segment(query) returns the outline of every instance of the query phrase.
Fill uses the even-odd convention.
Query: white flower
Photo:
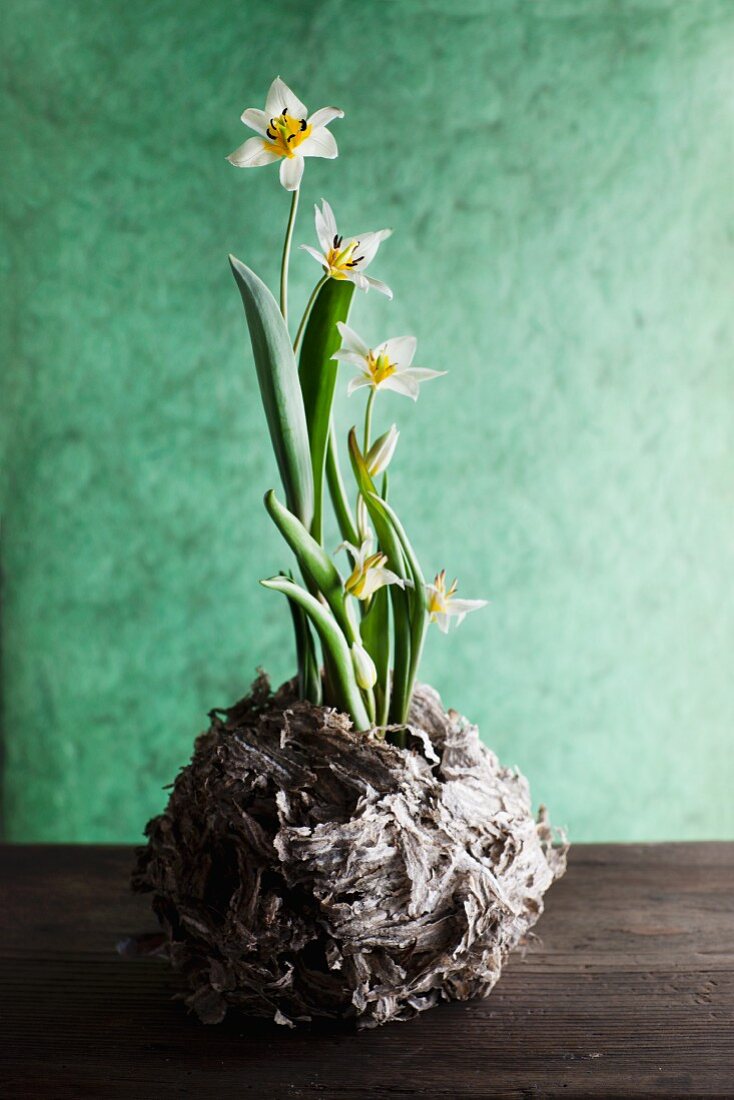
[[[359,687],[365,690],[371,689],[377,681],[377,671],[374,662],[368,652],[360,643],[353,643],[351,651],[356,680]]]
[[[339,154],[333,135],[325,127],[334,119],[343,117],[344,111],[331,107],[325,107],[308,116],[306,107],[278,76],[269,88],[264,111],[249,107],[242,115],[240,120],[261,136],[249,139],[226,158],[236,167],[255,167],[280,160],[280,182],[287,191],[298,190],[304,169],[304,157],[334,158]]]
[[[365,457],[366,466],[370,477],[375,478],[387,468],[394,454],[400,434],[394,423],[390,429],[378,438],[371,446]]]
[[[392,299],[392,291],[386,284],[363,273],[374,258],[381,242],[391,235],[392,229],[387,229],[362,234],[355,237],[345,238],[339,235],[331,206],[326,200],[322,200],[322,209],[315,205],[315,222],[316,232],[322,251],[320,252],[308,245],[300,246],[315,258],[330,278],[350,281],[366,292],[372,287]]]
[[[387,560],[386,555],[380,552],[372,553],[372,538],[366,538],[358,549],[348,542],[342,543],[337,549],[348,549],[354,561],[353,572],[345,583],[345,592],[361,600],[367,600],[380,588],[386,585],[396,584],[404,588],[404,581],[396,574],[385,567]]]
[[[351,380],[347,391],[350,395],[358,389],[367,386],[377,389],[391,390],[417,400],[420,383],[447,373],[411,366],[417,342],[414,336],[396,337],[385,341],[373,349],[369,348],[358,334],[341,321],[337,326],[342,337],[342,345],[332,358],[357,366],[361,373],[357,378]]]
[[[453,598],[457,588],[457,580],[453,581],[447,590],[446,583],[446,573],[443,569],[435,578],[433,584],[426,585],[427,606],[430,622],[435,622],[443,633],[448,633],[452,617],[457,627],[468,613],[486,606],[487,600],[468,600]]]

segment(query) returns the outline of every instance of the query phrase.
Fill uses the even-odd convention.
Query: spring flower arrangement
[[[487,601],[461,599],[443,571],[428,585],[403,525],[388,499],[388,472],[400,434],[395,424],[374,438],[373,417],[379,393],[388,390],[417,401],[421,386],[446,372],[414,365],[416,337],[394,336],[372,347],[346,323],[354,292],[374,290],[392,299],[390,288],[367,272],[391,231],[386,229],[348,236],[340,232],[331,206],[325,201],[315,207],[315,232],[319,247],[301,245],[322,269],[291,342],[288,326],[288,274],[292,240],[306,157],[337,158],[337,144],[327,125],[344,116],[340,109],[325,106],[311,115],[290,88],[277,77],[269,89],[264,110],[246,109],[241,120],[257,133],[228,156],[231,164],[247,168],[279,163],[280,181],[292,196],[282,255],[279,305],[256,274],[232,256],[232,268],[244,301],[263,402],[285,492],[285,506],[271,490],[265,498],[266,509],[296,557],[302,582],[282,574],[261,582],[286,596],[294,620],[300,697],[332,706],[349,715],[358,730],[406,723],[428,622],[434,622],[445,632]],[[356,504],[353,509],[341,469],[332,411],[339,362],[353,369],[347,392],[366,394],[363,429],[349,432],[348,447]],[[324,500],[327,488],[341,532],[347,565],[343,576],[324,545]]]
[[[341,234],[328,201],[314,207],[316,246],[302,244],[321,271],[292,337],[288,305],[289,261],[306,158],[337,158],[337,145],[328,126],[344,114],[332,106],[310,113],[289,87],[276,77],[262,109],[247,108],[241,120],[256,133],[227,158],[235,167],[279,166],[280,184],[292,194],[282,253],[279,301],[249,266],[229,257],[245,310],[259,387],[285,496],[268,491],[264,506],[296,559],[299,577],[283,572],[260,583],[286,597],[295,630],[298,676],[273,694],[264,673],[238,704],[210,712],[211,726],[198,738],[191,762],[178,775],[165,811],[149,823],[133,881],[137,890],[152,892],[165,952],[187,983],[186,1003],[207,1023],[218,1023],[230,1008],[294,1027],[319,1017],[354,1020],[360,1028],[408,1018],[442,1001],[487,995],[497,980],[505,959],[541,914],[544,891],[565,870],[565,845],[555,840],[544,811],[533,817],[527,782],[516,769],[506,769],[479,740],[477,728],[443,705],[433,688],[415,683],[427,628],[433,622],[444,634],[487,601],[462,599],[443,569],[429,584],[389,495],[389,476],[400,439],[396,424],[379,433],[372,428],[380,391],[389,390],[416,401],[423,386],[446,372],[415,365],[416,337],[398,335],[371,347],[347,322],[355,290],[393,296],[370,271],[389,230]],[[347,394],[365,397],[363,423],[348,433],[346,477],[332,415],[340,364],[350,369]],[[343,540],[334,554],[326,544],[324,516],[328,496]]]

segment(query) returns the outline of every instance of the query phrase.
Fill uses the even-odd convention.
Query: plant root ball
[[[212,712],[210,729],[197,739],[192,762],[177,776],[165,813],[150,821],[134,878],[134,888],[153,892],[153,906],[167,937],[170,963],[185,976],[191,991],[186,1001],[206,1024],[220,1022],[229,1007],[292,1026],[316,1018],[354,1019],[360,1028],[406,1019],[443,1001],[487,996],[499,977],[502,964],[542,913],[544,891],[565,871],[566,845],[555,844],[544,811],[534,820],[526,779],[503,766],[479,740],[477,729],[453,711],[446,712],[433,688],[416,688],[405,750],[385,742],[380,732],[356,733],[345,715],[297,700],[289,683],[273,696],[263,674],[248,696],[228,711]]]

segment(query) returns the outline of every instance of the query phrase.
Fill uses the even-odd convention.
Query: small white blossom
[[[345,583],[345,591],[359,600],[367,600],[382,586],[394,584],[404,588],[404,582],[397,574],[386,568],[387,556],[380,552],[372,552],[373,547],[372,538],[366,538],[358,549],[349,542],[344,542],[337,548],[349,550],[354,562],[353,572]]]
[[[441,376],[444,372],[411,366],[417,344],[415,337],[411,336],[396,337],[385,341],[373,349],[369,348],[359,335],[346,324],[339,322],[337,326],[342,337],[342,345],[333,358],[357,367],[361,374],[350,381],[347,393],[351,394],[361,387],[391,390],[416,400],[419,394],[420,383]]]
[[[249,108],[242,113],[241,121],[260,135],[249,139],[226,158],[236,167],[255,167],[280,161],[280,182],[287,191],[298,190],[303,173],[305,157],[336,158],[338,151],[334,137],[326,127],[332,120],[343,117],[344,112],[334,107],[322,108],[309,116],[306,107],[280,78],[276,77],[269,89],[264,110]]]
[[[453,598],[458,586],[455,579],[447,589],[446,580],[446,573],[443,569],[435,578],[433,584],[426,585],[427,608],[431,622],[435,622],[443,633],[448,633],[453,618],[457,627],[468,613],[486,606],[487,600],[469,600]]]
[[[328,277],[340,280],[348,280],[366,292],[371,287],[392,299],[392,290],[384,283],[363,273],[374,258],[381,242],[391,235],[392,229],[384,229],[347,238],[339,235],[332,208],[326,200],[322,200],[322,209],[315,205],[315,226],[321,252],[308,245],[300,245],[321,265]]]

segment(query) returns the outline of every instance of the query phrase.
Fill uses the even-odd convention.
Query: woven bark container
[[[187,1002],[205,1023],[218,1023],[230,1007],[293,1026],[316,1018],[353,1019],[360,1028],[408,1018],[442,1001],[486,996],[499,978],[503,962],[541,915],[545,890],[565,871],[566,845],[554,840],[544,812],[533,818],[527,782],[517,771],[502,767],[493,753],[479,741],[477,729],[453,711],[446,712],[434,690],[422,685],[415,691],[405,749],[386,742],[383,733],[355,733],[345,715],[296,700],[291,684],[272,695],[263,675],[246,698],[226,712],[212,712],[210,729],[198,738],[192,760],[177,777],[165,812],[149,823],[134,878],[135,889],[153,892],[153,906],[165,933],[170,961],[189,983]]]

